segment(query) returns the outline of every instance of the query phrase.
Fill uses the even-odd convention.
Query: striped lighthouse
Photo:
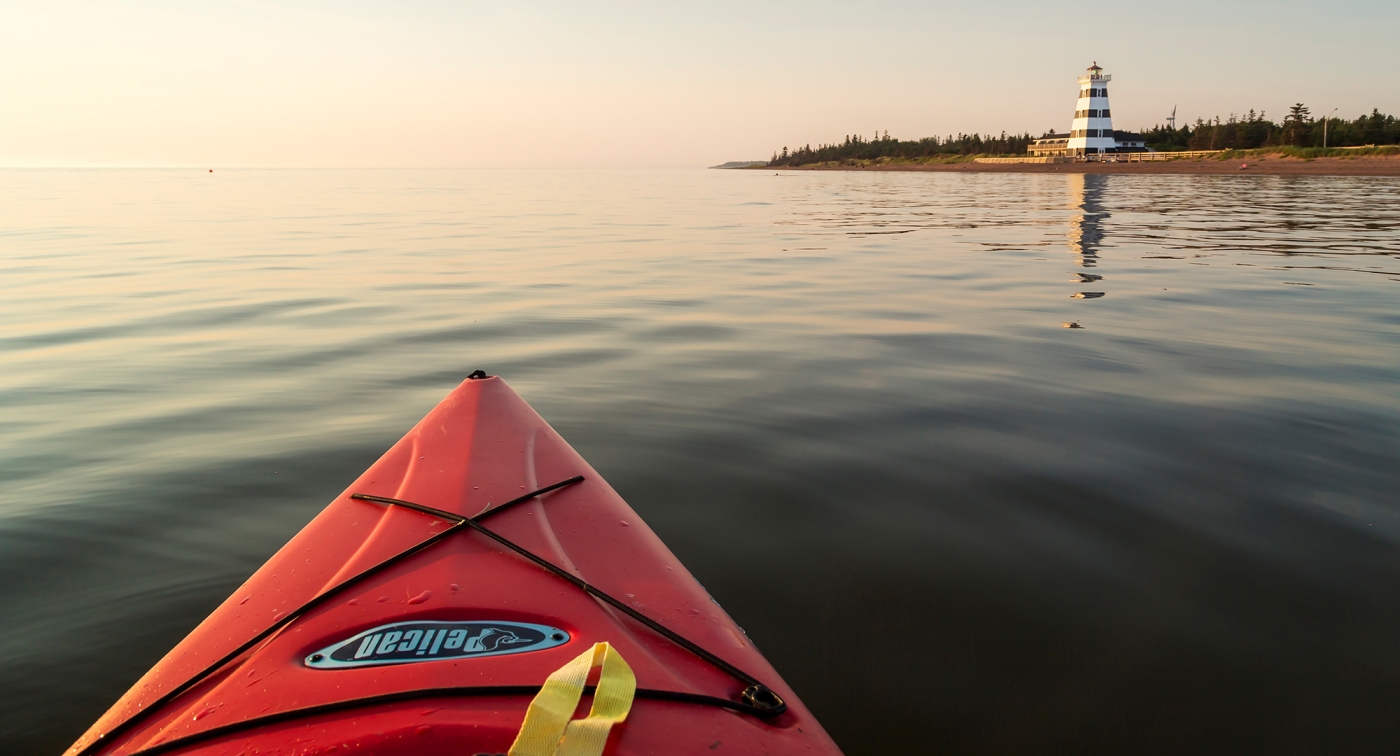
[[[1096,62],[1079,78],[1080,90],[1067,146],[1069,155],[1081,155],[1113,152],[1117,148],[1111,121],[1107,84],[1111,79]]]

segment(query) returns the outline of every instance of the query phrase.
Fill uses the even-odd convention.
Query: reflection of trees
[[[1071,219],[1068,235],[1069,246],[1072,253],[1079,256],[1078,263],[1083,267],[1096,267],[1098,252],[1103,236],[1102,221],[1110,216],[1103,208],[1102,198],[1107,182],[1107,176],[1088,174],[1067,174],[1070,199],[1069,208],[1078,211]]]

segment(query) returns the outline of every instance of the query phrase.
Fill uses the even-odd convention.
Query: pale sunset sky
[[[1257,108],[1278,121],[1295,100],[1351,119],[1374,108],[1400,114],[1400,1],[1071,3],[1016,1],[994,3],[880,2],[492,2],[313,0],[86,2],[5,3],[0,42],[0,166],[402,167],[699,166],[740,159],[766,159],[777,149],[883,131],[904,139],[961,132],[1067,130],[1082,70],[1095,60],[1109,72],[1115,128],[1135,129],[1162,122],[1176,104],[1180,123]]]

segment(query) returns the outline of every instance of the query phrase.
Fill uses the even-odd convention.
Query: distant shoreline
[[[970,162],[944,162],[932,163],[894,162],[859,164],[811,164],[793,167],[775,167],[757,166],[739,170],[802,171],[896,171],[1008,173],[1155,174],[1213,175],[1305,175],[1328,176],[1400,176],[1400,155],[1341,157],[1324,157],[1305,159],[1275,155],[1256,155],[1224,160],[1215,158],[1179,159],[1158,162],[1122,163],[991,164]]]

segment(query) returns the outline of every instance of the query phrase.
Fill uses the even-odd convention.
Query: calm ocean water
[[[58,753],[159,657],[473,368],[502,375],[631,502],[766,653],[849,754],[1391,753],[1400,732],[1400,180],[1352,178],[773,173],[738,171],[318,171],[0,170],[0,753]]]

